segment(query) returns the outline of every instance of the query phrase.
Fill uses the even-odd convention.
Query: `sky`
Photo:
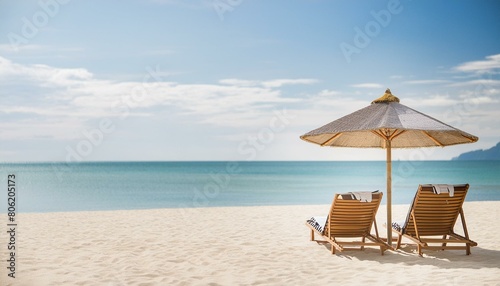
[[[386,0],[382,1],[262,0],[180,0],[106,1],[54,0],[24,1],[0,0],[0,162],[65,161],[163,161],[344,160],[385,160],[385,151],[380,149],[324,148],[300,140],[299,136],[368,105],[388,88],[400,99],[401,103],[479,137],[478,143],[441,148],[393,150],[393,160],[447,160],[467,151],[490,148],[500,140],[500,1]]]

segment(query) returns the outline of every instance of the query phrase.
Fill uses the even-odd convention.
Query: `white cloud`
[[[28,44],[17,46],[16,46],[9,44],[0,44],[0,52],[7,53],[15,53],[25,51],[42,51],[47,50],[47,46],[40,45]]]
[[[442,107],[451,106],[456,104],[459,102],[455,99],[449,97],[451,96],[445,95],[435,95],[430,97],[424,98],[405,98],[404,100],[404,104],[410,107],[420,107],[424,106],[435,107]]]
[[[482,96],[478,97],[472,97],[464,99],[465,103],[474,104],[478,105],[479,104],[485,104],[498,103],[499,101],[490,97],[484,96]]]
[[[403,84],[420,84],[424,85],[429,84],[435,84],[448,83],[451,81],[447,80],[414,80],[410,81],[404,81]]]
[[[448,95],[440,95],[440,94],[422,98],[404,98],[404,104],[413,107],[438,107],[445,108],[454,106],[471,105],[491,104],[498,103],[498,100],[488,96],[484,95],[478,95],[467,91],[461,94],[457,97],[452,98]]]
[[[331,97],[335,96],[340,95],[340,93],[336,91],[326,89],[321,91],[320,92],[318,95],[320,97]]]
[[[390,75],[390,79],[402,79],[406,77],[402,75],[392,75],[391,77]]]
[[[0,52],[6,54],[10,54],[16,56],[23,55],[21,56],[31,55],[31,56],[35,55],[39,58],[43,53],[43,57],[62,57],[61,53],[74,53],[83,52],[85,49],[78,47],[65,47],[44,45],[28,44],[20,45],[16,46],[9,44],[0,44]]]
[[[273,88],[280,87],[286,85],[314,84],[320,82],[316,79],[311,79],[304,78],[300,79],[278,79],[261,82],[263,86],[269,88]]]
[[[231,78],[233,79],[223,79],[218,82],[225,85],[242,86],[246,87],[251,86],[262,86],[265,88],[278,88],[287,85],[307,85],[314,84],[320,82],[316,79],[305,78],[293,79],[279,79],[263,81],[249,80],[237,79]]]
[[[257,81],[248,80],[236,79],[221,79],[223,80],[219,80],[219,83],[228,85],[243,86],[253,86],[258,85],[259,82]]]
[[[0,57],[0,76],[4,77],[0,81],[9,81],[13,79],[11,78],[22,77],[29,80],[38,82],[45,86],[53,85],[56,86],[62,86],[74,84],[82,82],[82,80],[88,80],[92,78],[92,74],[84,69],[73,69],[55,68],[45,65],[23,65],[15,63],[5,58]]]
[[[358,84],[355,84],[350,86],[357,88],[366,88],[370,89],[379,88],[383,88],[385,87],[381,84],[375,83],[362,83]]]
[[[500,86],[500,80],[492,79],[478,79],[476,80],[472,80],[450,84],[449,86],[454,87],[483,87],[481,88],[487,87]]]
[[[301,115],[300,125],[307,125],[310,119],[312,122],[316,122],[316,126],[320,122],[324,122],[324,124],[361,108],[368,106],[371,102],[364,100],[358,99],[347,93],[341,94],[340,92],[328,90],[321,90],[320,92],[312,95],[302,102],[303,109],[296,112]]]
[[[455,67],[455,71],[456,70],[464,72],[486,72],[491,71],[494,69],[499,69],[500,67],[500,54],[496,54],[496,55],[487,56],[486,59],[487,60],[466,62]]]
[[[500,89],[490,88],[479,88],[477,89],[471,89],[465,90],[460,92],[459,97],[462,99],[468,98],[485,96],[491,98],[497,98],[500,94]]]
[[[58,130],[64,129],[64,122],[71,118],[72,125],[66,127],[73,129],[79,124],[82,129],[88,120],[103,118],[121,118],[131,116],[160,116],[166,108],[181,116],[187,116],[200,123],[222,126],[249,126],[261,121],[276,108],[299,101],[301,99],[284,97],[279,88],[285,85],[312,84],[318,81],[314,79],[280,79],[264,81],[253,81],[234,79],[219,80],[219,84],[186,84],[154,80],[162,78],[153,76],[147,77],[150,81],[115,81],[98,79],[88,70],[79,68],[73,69],[58,68],[45,65],[22,65],[0,57],[0,86],[6,86],[0,90],[0,95],[4,96],[8,95],[16,97],[16,102],[1,106],[4,115],[13,118],[20,116],[26,118],[23,124],[32,125],[37,123],[50,129],[40,132],[64,137],[64,132],[55,132],[56,128],[49,128],[48,121],[56,121]],[[30,98],[19,95],[19,91],[27,88],[33,91]],[[15,132],[11,129],[3,130],[15,137],[22,133],[22,127]],[[31,129],[23,129],[30,133],[41,135]],[[157,69],[152,73],[162,73]]]

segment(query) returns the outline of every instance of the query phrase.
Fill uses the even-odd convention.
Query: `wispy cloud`
[[[448,83],[451,81],[447,80],[414,80],[410,81],[404,81],[403,84],[407,84],[422,85],[426,85],[439,84]]]
[[[0,52],[7,53],[15,53],[25,51],[43,51],[47,50],[47,46],[30,44],[22,45],[18,47],[14,46],[10,44],[0,44]]]
[[[78,69],[55,68],[45,65],[38,64],[36,65],[23,65],[15,63],[5,58],[0,57],[0,75],[4,78],[0,81],[7,82],[21,78],[24,80],[30,80],[26,84],[27,86],[30,82],[36,82],[41,86],[63,86],[81,83],[82,80],[90,80],[93,75],[85,69],[77,68]]]
[[[458,100],[450,97],[449,95],[432,95],[434,96],[419,98],[405,98],[404,102],[405,102],[406,105],[413,107],[420,107],[424,106],[435,107],[441,107],[450,106],[454,105],[458,103]]]
[[[51,52],[49,53],[60,52],[81,52],[85,49],[78,47],[61,47],[46,45],[39,45],[33,44],[19,45],[18,47],[8,44],[0,44],[0,52],[5,53],[25,54],[32,53],[44,53]]]
[[[221,79],[223,80],[219,80],[219,83],[226,85],[243,86],[254,86],[259,84],[259,82],[257,81],[251,80],[233,79]]]
[[[385,87],[381,84],[377,83],[362,83],[358,84],[355,84],[350,86],[357,88],[365,88],[372,89],[379,88],[383,88]]]
[[[264,87],[273,88],[280,87],[286,85],[293,85],[310,84],[314,84],[320,82],[316,79],[305,78],[302,78],[298,79],[278,79],[261,82]]]
[[[465,92],[457,96],[452,97],[447,94],[438,94],[427,97],[419,98],[405,98],[405,102],[408,106],[417,107],[449,107],[458,105],[469,104],[479,105],[490,104],[498,103],[499,101],[493,97],[486,94],[478,94],[470,92]]]
[[[497,55],[486,56],[486,60],[466,62],[455,67],[455,70],[465,72],[486,72],[491,71],[495,69],[500,69],[500,54],[495,54]]]
[[[73,129],[78,122],[82,128],[87,120],[102,118],[121,118],[125,116],[160,116],[165,109],[176,112],[180,116],[187,116],[200,123],[222,126],[249,126],[258,122],[274,109],[301,100],[283,96],[280,87],[287,85],[300,85],[317,83],[316,79],[281,79],[262,81],[252,81],[236,79],[219,80],[219,84],[185,84],[168,81],[162,78],[144,82],[132,81],[115,81],[99,79],[86,69],[67,69],[41,65],[22,65],[0,57],[0,86],[9,86],[0,90],[0,95],[15,95],[20,90],[28,88],[34,90],[34,95],[29,97],[18,96],[15,103],[2,105],[3,114],[14,115],[23,115],[25,124],[56,122],[60,130],[67,118],[71,118]],[[45,131],[56,136],[54,130],[50,129]],[[58,137],[63,133],[57,132]]]
[[[500,86],[500,80],[492,79],[479,79],[475,80],[471,80],[462,82],[458,82],[450,84],[449,86],[454,87],[479,87],[481,86],[486,87],[490,86],[491,87],[496,86]]]
[[[480,97],[475,97],[465,98],[464,101],[466,103],[478,105],[481,104],[491,104],[500,102],[497,99],[486,96],[478,96]]]
[[[305,109],[309,110],[313,112],[325,111],[330,114],[331,117],[334,114],[338,114],[339,116],[348,112],[352,112],[369,104],[369,102],[365,100],[359,98],[350,94],[343,94],[337,91],[329,90],[322,90],[319,92],[311,95],[304,101]]]
[[[267,88],[278,88],[287,85],[307,85],[314,84],[320,82],[316,79],[305,78],[293,79],[278,79],[263,81],[251,80],[237,79],[231,78],[233,79],[225,79],[219,80],[219,83],[226,85],[239,86],[247,87],[252,86],[261,86]]]
[[[402,75],[392,75],[391,77],[390,75],[390,79],[402,79],[406,77]]]
[[[318,94],[319,97],[331,97],[336,96],[341,94],[337,91],[325,89],[321,91]]]

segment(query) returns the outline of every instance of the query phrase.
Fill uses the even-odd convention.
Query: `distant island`
[[[457,157],[455,157],[451,160],[500,160],[500,141],[497,145],[489,149],[485,150],[478,150],[467,152],[462,154]]]

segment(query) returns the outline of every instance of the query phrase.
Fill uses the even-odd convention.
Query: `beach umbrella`
[[[459,144],[476,142],[478,137],[462,131],[424,114],[399,103],[400,99],[391,94],[391,89],[387,89],[384,95],[374,101],[368,106],[345,116],[300,136],[303,140],[323,146],[363,148],[386,148],[387,196],[387,234],[388,244],[392,243],[391,227],[392,223],[391,200],[392,185],[391,178],[391,148],[441,147]]]

